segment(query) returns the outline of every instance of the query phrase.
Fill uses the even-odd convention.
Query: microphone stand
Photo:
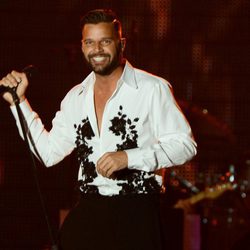
[[[180,176],[177,175],[175,171],[171,171],[170,176],[174,178],[180,182],[183,186],[187,188],[194,194],[198,194],[200,191],[197,187],[192,184],[192,183],[185,179],[180,177]]]
[[[37,189],[40,202],[42,209],[43,214],[45,219],[49,235],[51,243],[51,250],[58,250],[55,240],[53,236],[51,224],[50,224],[47,211],[45,205],[40,186],[37,174],[35,159],[30,147],[26,132],[27,130],[27,126],[25,126],[25,119],[21,110],[20,105],[19,107],[20,102],[19,98],[16,92],[16,88],[13,88],[8,91],[11,93],[17,112],[20,123],[24,138],[25,144],[29,153],[32,164],[33,175],[34,177],[36,188]]]

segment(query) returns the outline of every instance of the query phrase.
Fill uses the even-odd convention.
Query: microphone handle
[[[4,94],[6,92],[10,92],[12,88],[5,86],[1,85],[0,88],[0,95]]]
[[[36,69],[33,65],[29,65],[27,66],[21,71],[25,73],[28,79],[28,80],[32,80],[31,79],[36,70]],[[4,94],[5,92],[9,92],[16,91],[16,88],[18,87],[13,87],[13,88],[6,86],[1,85],[0,88],[0,95]]]

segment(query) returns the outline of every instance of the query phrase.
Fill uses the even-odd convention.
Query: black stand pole
[[[38,178],[37,173],[36,165],[34,156],[31,150],[27,136],[26,131],[27,133],[28,129],[25,123],[25,119],[19,105],[20,101],[16,93],[15,89],[11,89],[10,94],[11,92],[14,101],[17,112],[21,127],[25,142],[25,144],[29,153],[32,163],[33,177],[34,175],[35,184],[37,189],[40,202],[42,209],[43,214],[46,222],[49,235],[51,243],[51,250],[58,250],[58,248],[54,239],[51,226],[49,221],[48,214],[46,209],[45,204],[40,187]]]

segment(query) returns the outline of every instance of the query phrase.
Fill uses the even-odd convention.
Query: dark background
[[[192,182],[203,187],[216,184],[228,171],[230,166],[234,167],[238,182],[248,197],[249,185],[250,152],[249,141],[250,112],[249,85],[250,65],[249,61],[250,49],[249,19],[250,1],[246,0],[189,0],[136,0],[105,0],[56,0],[52,1],[42,0],[31,1],[27,0],[0,0],[0,78],[13,69],[20,70],[32,63],[38,70],[38,74],[33,78],[27,94],[33,109],[38,112],[48,130],[51,126],[51,121],[59,108],[60,102],[69,89],[83,80],[89,72],[84,63],[80,48],[80,37],[79,19],[86,11],[96,8],[112,8],[120,16],[124,29],[124,35],[127,39],[126,56],[134,66],[158,75],[166,79],[172,84],[175,95],[192,126],[194,134],[199,146],[199,154],[191,164],[178,168],[178,174]],[[45,222],[42,215],[38,197],[34,182],[30,161],[24,145],[17,132],[14,120],[5,102],[0,99],[0,249],[42,249],[49,241]],[[76,199],[74,190],[78,168],[73,155],[54,167],[46,169],[37,162],[38,175],[54,233],[56,233],[59,223],[59,210],[70,208]],[[216,217],[223,220],[221,231],[219,227],[210,229],[208,235],[215,230],[219,240],[228,238],[229,232],[226,211],[232,207],[237,213],[235,214],[237,225],[242,216],[234,200],[229,202],[227,198],[219,205],[213,204],[211,209],[224,208]],[[222,245],[219,249],[226,249],[230,246]],[[249,200],[245,203],[249,210]],[[211,245],[210,249],[218,249]]]

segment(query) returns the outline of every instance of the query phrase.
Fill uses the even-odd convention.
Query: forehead
[[[85,39],[99,39],[105,37],[113,38],[116,37],[116,33],[115,32],[113,23],[112,23],[100,22],[102,23],[94,24],[85,24],[82,31],[82,38]]]

